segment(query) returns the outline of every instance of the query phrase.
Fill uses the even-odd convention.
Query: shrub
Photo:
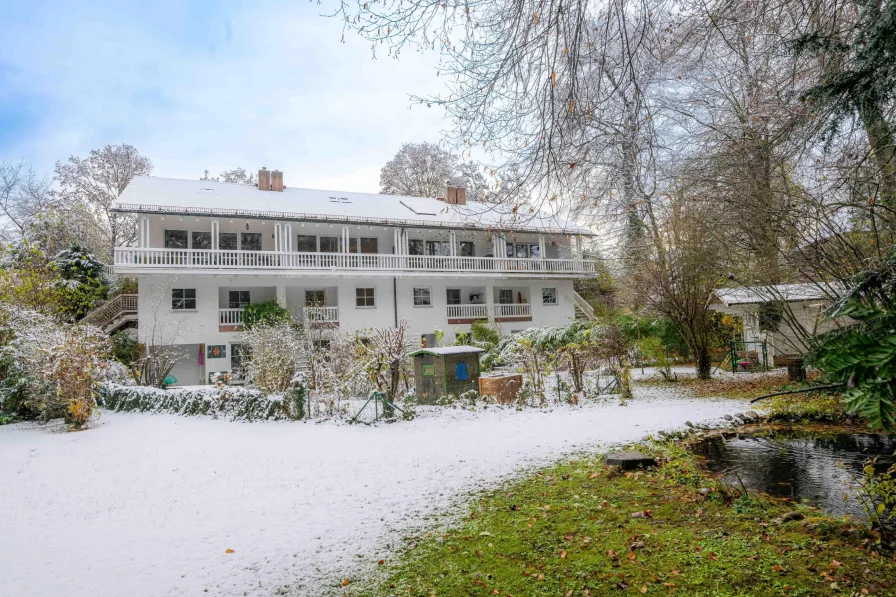
[[[243,309],[243,325],[247,330],[260,325],[275,326],[292,324],[292,319],[288,310],[281,306],[275,300],[258,303],[253,303],[246,305]]]
[[[158,388],[142,386],[127,386],[115,383],[106,383],[99,387],[99,401],[102,406],[114,411],[135,412],[170,413],[189,416],[196,415],[220,416],[232,420],[296,420],[305,417],[305,399],[307,391],[302,378],[296,378],[288,394],[267,396],[258,390],[233,386],[176,388],[164,390]]]
[[[120,330],[113,335],[111,339],[112,343],[112,355],[121,363],[128,366],[137,361],[141,355],[141,346],[137,340],[133,338],[127,330]]]
[[[296,363],[303,346],[297,333],[290,325],[282,323],[260,323],[248,328],[242,333],[241,338],[249,356],[245,369],[248,384],[266,394],[282,394],[290,389],[296,374]]]

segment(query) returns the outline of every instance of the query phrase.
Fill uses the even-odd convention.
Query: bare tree
[[[100,224],[104,242],[103,256],[109,259],[115,246],[127,245],[136,238],[135,219],[133,215],[116,212],[112,210],[115,201],[134,177],[151,173],[152,165],[149,159],[143,156],[130,144],[107,145],[101,149],[91,151],[86,158],[71,156],[67,162],[56,162],[55,179],[60,187],[59,195],[69,204],[81,204],[95,214]]]
[[[7,241],[25,236],[41,215],[51,207],[53,202],[49,178],[40,176],[24,161],[16,162],[0,162],[0,209],[4,218],[3,234]]]
[[[458,157],[432,143],[424,142],[422,143],[405,143],[391,160],[386,163],[381,170],[380,177],[381,192],[385,194],[425,197],[443,197],[446,182],[455,175],[458,167]]]

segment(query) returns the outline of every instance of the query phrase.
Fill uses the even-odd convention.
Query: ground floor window
[[[499,289],[499,293],[498,300],[499,304],[513,304],[513,290],[507,289]]]
[[[172,289],[172,310],[196,310],[196,289]]]
[[[413,302],[414,306],[431,306],[431,289],[427,288],[413,288]]]
[[[457,305],[461,304],[461,293],[460,289],[447,289],[447,305]]]
[[[557,297],[556,288],[542,288],[542,297],[544,305],[557,305]]]
[[[356,307],[375,307],[375,288],[356,288]]]
[[[250,303],[250,291],[246,290],[240,290],[238,291],[229,291],[228,301],[228,305],[230,309],[242,308]]]
[[[245,367],[248,361],[248,348],[240,343],[231,343],[231,370],[235,376],[243,377],[245,372]]]

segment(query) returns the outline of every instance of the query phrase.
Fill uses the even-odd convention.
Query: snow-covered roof
[[[116,201],[113,210],[122,212],[185,215],[213,215],[286,220],[395,225],[438,228],[491,229],[569,234],[594,235],[593,231],[570,222],[558,214],[549,214],[523,205],[514,210],[511,206],[471,201],[464,205],[454,205],[429,198],[286,187],[282,192],[258,190],[257,186],[209,181],[137,176],[129,184]]]
[[[459,346],[452,346],[428,348],[423,348],[413,352],[409,353],[409,356],[414,356],[423,354],[443,356],[445,355],[460,354],[466,354],[484,352],[484,349],[466,345]]]
[[[836,292],[836,288],[829,285],[826,291],[814,283],[798,283],[796,284],[788,284],[719,289],[714,292],[717,299],[726,306],[745,304],[755,304],[774,301],[780,301],[795,302],[813,300],[824,300],[829,299],[831,294]]]

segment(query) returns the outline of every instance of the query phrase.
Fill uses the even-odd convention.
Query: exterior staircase
[[[597,320],[594,309],[578,292],[574,291],[573,292],[574,305],[577,318],[588,319],[592,321]]]
[[[94,325],[101,328],[106,334],[111,334],[120,329],[129,323],[137,321],[138,294],[119,294],[101,305],[86,315],[80,322]]]

